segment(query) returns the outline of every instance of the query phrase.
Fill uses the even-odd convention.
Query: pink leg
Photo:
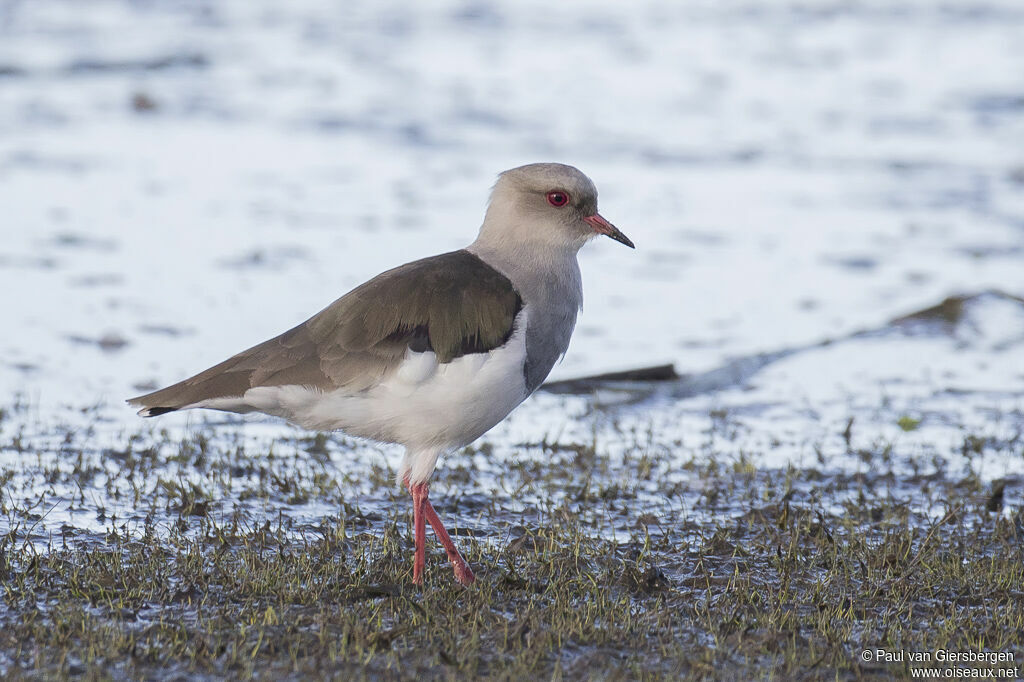
[[[446,550],[449,560],[452,564],[456,580],[461,584],[468,585],[475,581],[475,577],[471,569],[459,552],[430,502],[427,499],[426,508],[426,517],[438,538]]]
[[[425,565],[425,525],[426,509],[429,505],[426,484],[409,486],[413,499],[415,550],[413,580],[414,584],[422,584]]]
[[[475,581],[475,577],[467,562],[462,557],[429,500],[428,495],[429,483],[411,484],[407,477],[405,482],[413,496],[414,510],[414,520],[416,544],[416,554],[414,566],[414,583],[420,584],[422,580],[422,573],[425,562],[425,526],[424,521],[428,521],[444,548],[453,567],[456,580],[461,584],[468,585]]]

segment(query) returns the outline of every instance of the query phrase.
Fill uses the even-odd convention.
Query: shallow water
[[[174,415],[142,424],[121,399],[182,378],[297,323],[355,285],[393,265],[467,244],[475,235],[495,173],[521,163],[551,159],[578,165],[598,183],[602,212],[637,243],[635,253],[604,239],[581,252],[587,304],[557,379],[668,362],[700,382],[611,387],[589,398],[539,394],[491,432],[469,493],[486,490],[495,470],[516,459],[547,456],[523,443],[591,442],[611,453],[628,453],[632,433],[649,431],[682,462],[694,457],[856,472],[867,466],[857,450],[889,447],[900,471],[931,467],[1019,482],[1024,458],[1024,304],[1024,193],[1023,11],[1013,2],[744,4],[450,2],[411,9],[403,3],[235,2],[177,4],[36,2],[0,5],[0,291],[6,332],[0,342],[0,385],[8,418],[0,422],[3,467],[16,471],[26,460],[14,440],[61,462],[61,429],[84,433],[102,463],[139,429],[168,429],[174,441],[196,432],[239,438],[220,416]],[[395,449],[344,443],[329,458],[354,494],[368,468],[396,458]],[[298,434],[288,427],[247,420],[250,454]],[[956,320],[892,322],[955,295],[967,297]],[[90,505],[116,507],[98,487]],[[1021,502],[1018,484],[1005,492],[1009,507]],[[182,466],[173,476],[203,478]]]

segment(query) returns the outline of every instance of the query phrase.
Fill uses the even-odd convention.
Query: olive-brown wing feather
[[[237,397],[256,386],[303,385],[326,391],[342,388],[357,391],[372,387],[393,371],[405,356],[406,349],[433,350],[442,364],[467,354],[485,352],[503,345],[510,336],[523,302],[508,278],[469,252],[457,251],[413,262],[386,272],[350,292],[302,324],[179,383],[128,401],[148,409],[145,414],[154,415],[216,398]]]

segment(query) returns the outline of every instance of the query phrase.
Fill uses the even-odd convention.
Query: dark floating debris
[[[279,247],[259,248],[232,258],[223,259],[220,264],[225,267],[235,269],[264,268],[276,270],[289,266],[292,262],[308,260],[309,255],[304,248],[295,246],[277,246]]]
[[[541,388],[554,393],[584,393],[610,382],[654,382],[675,380],[680,378],[672,364],[654,366],[601,374],[591,376],[545,383]]]
[[[629,404],[641,401],[656,393],[678,399],[713,392],[744,383],[763,367],[798,351],[793,349],[738,358],[710,371],[693,374],[678,374],[673,365],[663,365],[553,382],[542,385],[541,389],[558,394],[583,395],[602,390],[614,390],[625,394],[621,402]]]
[[[147,392],[152,391],[158,388],[162,385],[155,378],[143,381],[139,381],[132,384],[134,390]]]
[[[585,395],[600,391],[619,392],[625,396],[619,403],[632,404],[656,395],[680,399],[714,392],[743,385],[767,365],[800,352],[825,347],[839,342],[879,336],[892,333],[901,334],[953,335],[972,307],[992,300],[1012,302],[1020,305],[1024,317],[1024,298],[996,290],[990,290],[975,294],[952,296],[935,305],[893,319],[878,328],[858,331],[837,339],[827,339],[820,342],[732,359],[721,366],[708,371],[694,374],[679,374],[671,364],[640,368],[546,383],[540,388],[554,394]]]
[[[191,54],[169,55],[144,59],[106,60],[96,59],[82,59],[71,62],[64,70],[68,73],[75,74],[97,74],[119,72],[137,72],[158,71],[179,68],[190,68],[195,69],[208,67],[209,63],[208,59],[202,54]]]
[[[984,94],[974,98],[970,105],[976,112],[991,113],[1015,113],[1024,110],[1024,95],[1017,93],[1001,93],[997,92]]]
[[[153,112],[158,109],[158,104],[154,98],[143,92],[136,92],[131,99],[131,108],[138,113],[148,113]]]
[[[122,275],[114,273],[96,273],[76,277],[70,280],[71,285],[76,287],[91,288],[118,285],[123,283],[124,279]]]
[[[77,335],[70,335],[66,338],[73,343],[85,345],[95,345],[105,352],[113,352],[121,350],[130,343],[126,338],[116,332],[109,332],[97,338],[93,338]]]
[[[9,366],[20,372],[27,374],[30,373],[37,372],[41,369],[40,365],[27,362],[18,362],[9,364]]]
[[[170,337],[180,337],[194,333],[194,329],[187,329],[168,324],[146,324],[138,326],[138,331],[145,334],[160,335]]]
[[[110,60],[91,58],[85,58],[74,60],[56,69],[56,73],[78,76],[83,75],[101,75],[115,73],[152,72],[176,69],[201,69],[209,66],[209,60],[205,55],[198,53],[185,53],[134,59]],[[48,75],[49,71],[43,72],[26,68],[16,64],[0,64],[0,79],[30,77],[38,75]]]
[[[4,254],[0,254],[0,268],[11,268],[34,269],[50,270],[54,269],[59,265],[56,259],[49,257],[26,256],[16,255],[12,256]]]
[[[835,257],[827,259],[827,261],[839,267],[851,270],[870,271],[876,269],[879,264],[878,259],[868,255],[855,256]]]
[[[55,233],[49,243],[58,248],[75,249],[88,249],[100,251],[115,251],[118,247],[116,240],[97,238],[83,233],[69,232],[68,231]]]
[[[950,296],[938,304],[892,319],[890,325],[899,327],[915,323],[942,323],[949,327],[954,327],[963,321],[964,315],[970,305],[988,299],[1013,301],[1024,305],[1024,298],[996,290],[992,290],[976,294],[960,296]]]
[[[966,301],[978,297],[950,296],[937,305],[929,307],[913,313],[893,319],[890,324],[897,325],[918,322],[931,322],[938,321],[953,326],[959,323],[964,313],[964,305]]]

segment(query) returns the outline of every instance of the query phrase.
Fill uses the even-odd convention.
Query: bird
[[[128,400],[144,418],[197,408],[243,413],[257,412],[279,417],[312,431],[342,431],[352,436],[405,446],[397,477],[412,496],[414,536],[413,584],[422,585],[425,568],[425,527],[428,522],[448,556],[457,582],[467,586],[476,579],[429,500],[429,483],[440,456],[470,444],[500,422],[538,388],[567,349],[584,298],[577,253],[590,239],[603,235],[634,249],[634,243],[598,212],[595,183],[575,167],[558,163],[533,163],[502,172],[495,183],[476,239],[465,248],[417,260],[386,271],[353,289],[301,324],[178,383]]]

